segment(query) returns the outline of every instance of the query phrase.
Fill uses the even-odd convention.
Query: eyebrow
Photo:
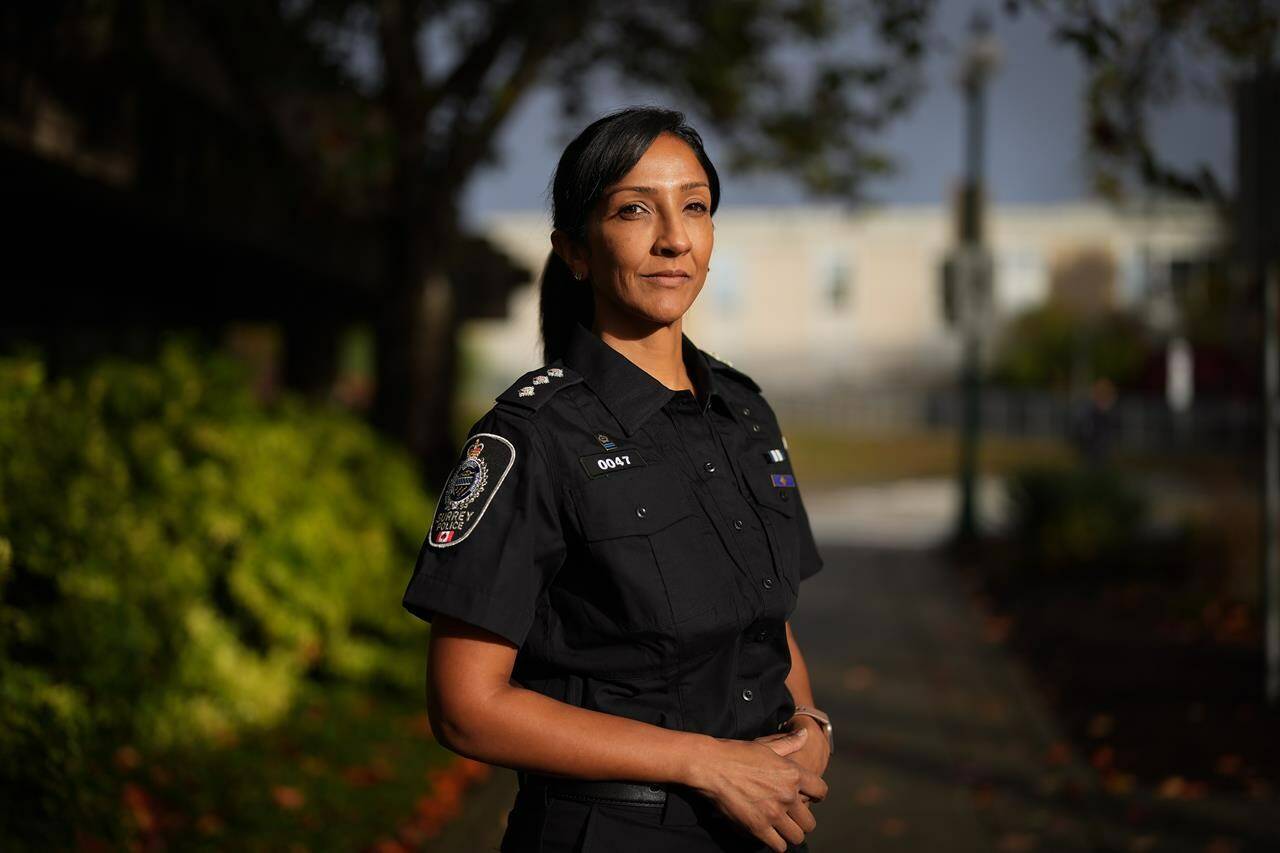
[[[606,196],[625,191],[633,191],[646,194],[654,194],[658,191],[655,188],[647,186],[628,186],[626,187],[618,187],[606,192]],[[705,187],[709,189],[709,185],[705,182],[688,182],[681,185],[678,189],[683,190],[689,190],[700,187]]]

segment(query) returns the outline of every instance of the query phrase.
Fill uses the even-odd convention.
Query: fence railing
[[[1257,403],[1245,400],[1203,400],[1181,412],[1172,410],[1162,398],[1121,396],[1103,413],[1092,408],[1088,400],[1073,400],[1051,393],[988,389],[981,396],[981,428],[988,433],[1011,436],[1081,440],[1100,433],[1112,445],[1135,449],[1184,447],[1235,449],[1259,442],[1261,417]],[[823,427],[878,431],[902,429],[957,429],[962,416],[962,400],[958,391],[856,389],[802,394],[770,393],[769,400],[784,424],[799,423]]]

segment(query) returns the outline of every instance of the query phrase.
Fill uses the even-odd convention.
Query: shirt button
[[[749,689],[744,689],[741,694],[743,699],[747,701],[751,701],[754,696],[753,691]]]
[[[771,589],[773,586],[773,581],[771,578],[765,577],[762,582],[765,589]]]
[[[703,466],[707,473],[714,473],[716,469],[714,462],[710,461],[706,461]]]
[[[768,639],[768,632],[764,630],[760,630],[756,635],[756,640],[762,642]]]
[[[752,424],[752,428],[751,426],[752,432],[756,433],[760,432],[760,425],[758,424]]]
[[[745,416],[750,415],[751,411],[749,407],[741,407],[741,413]]]
[[[779,490],[779,496],[781,500],[785,501],[789,501],[789,491],[785,488]]]
[[[733,528],[737,531],[742,530],[744,525],[741,519],[735,519],[733,522]]]
[[[647,514],[647,508],[644,506],[638,506],[636,509],[636,515],[640,518],[644,518]]]

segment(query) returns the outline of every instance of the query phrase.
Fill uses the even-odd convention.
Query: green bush
[[[1010,322],[997,341],[991,370],[993,382],[1011,387],[1066,390],[1071,387],[1073,372],[1082,371],[1085,376],[1109,378],[1119,386],[1125,387],[1141,380],[1143,369],[1150,357],[1152,344],[1139,318],[1132,314],[1116,311],[1094,316],[1082,316],[1052,301],[1022,312]]]
[[[49,382],[38,360],[0,360],[0,757],[7,816],[27,828],[99,823],[109,793],[100,791],[100,758],[123,743],[146,750],[208,741],[281,721],[305,678],[338,679],[419,692],[422,678],[421,626],[399,608],[399,599],[432,510],[409,459],[348,413],[286,396],[268,408],[254,400],[237,362],[171,342],[155,364],[104,362],[83,377]]]
[[[1008,484],[1012,532],[1021,550],[1020,566],[1044,574],[1078,578],[1122,566],[1141,549],[1147,506],[1145,499],[1115,469],[1092,467],[1062,468],[1034,467],[1015,472]]]

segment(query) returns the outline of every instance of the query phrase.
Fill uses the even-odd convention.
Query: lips
[[[689,278],[689,274],[680,271],[674,272],[663,272],[648,274],[642,274],[642,277],[649,278],[657,278],[671,280],[680,280]]]

